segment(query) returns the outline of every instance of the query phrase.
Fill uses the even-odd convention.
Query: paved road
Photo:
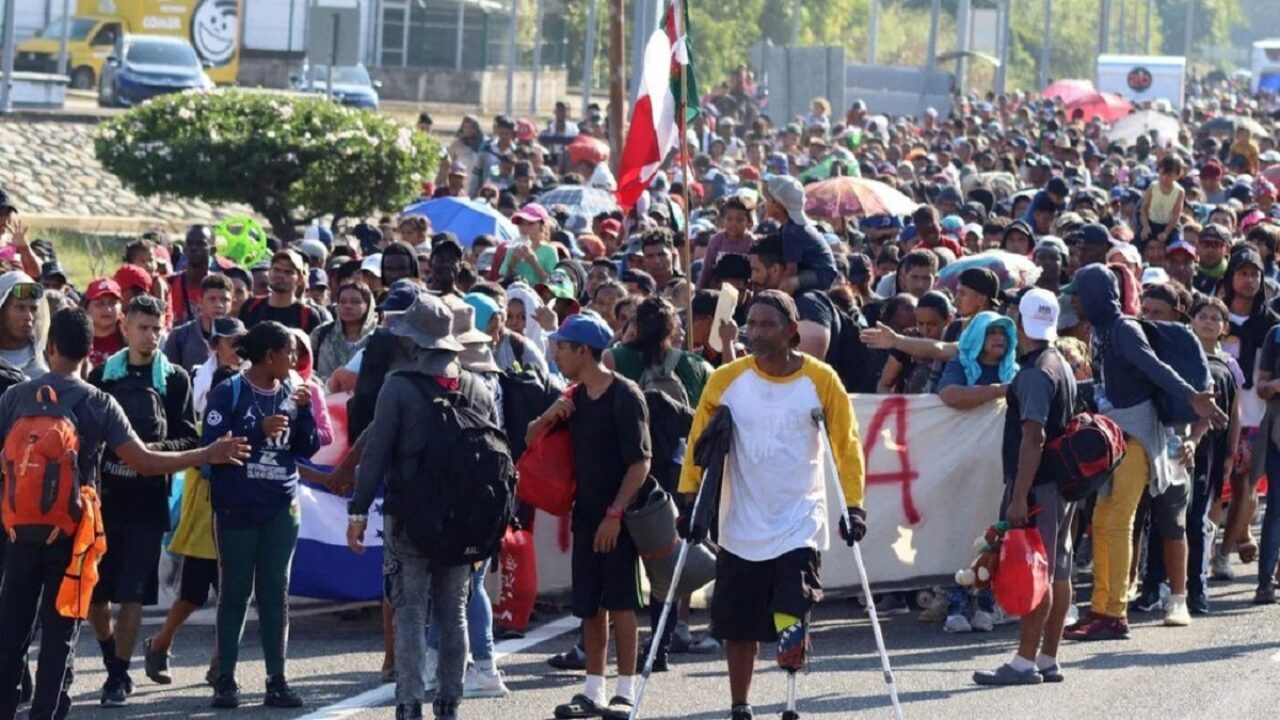
[[[907,718],[1153,718],[1273,718],[1280,703],[1280,646],[1280,609],[1251,606],[1253,569],[1249,566],[1235,583],[1215,586],[1214,614],[1186,628],[1162,628],[1155,616],[1135,615],[1131,641],[1066,646],[1062,658],[1068,681],[1062,685],[1007,689],[979,689],[968,680],[973,670],[993,667],[1011,654],[1017,625],[1004,626],[989,634],[949,635],[904,615],[885,619],[884,626]],[[375,672],[381,662],[380,625],[372,613],[351,621],[324,613],[296,619],[291,630],[290,674],[309,705],[304,711],[273,711],[243,706],[239,713],[267,719],[371,720],[391,716],[388,704],[368,705],[390,695],[379,695]],[[831,600],[817,611],[812,670],[799,679],[802,718],[892,717],[867,619],[850,600]],[[80,641],[81,673],[75,684],[75,717],[107,720],[209,717],[208,689],[201,684],[212,641],[212,627],[200,626],[183,630],[175,660],[176,685],[163,688],[150,683],[137,670],[138,689],[127,708],[104,710],[97,707],[97,691],[104,678],[96,645],[87,630]],[[543,641],[534,638],[516,648],[503,642],[508,655],[499,662],[514,693],[506,699],[465,701],[463,718],[543,719],[581,687],[579,674],[551,670],[543,660],[573,643],[572,621],[552,622]],[[643,717],[717,719],[727,716],[727,685],[720,656],[682,656],[669,673],[655,674]],[[753,699],[759,717],[778,717],[785,694],[785,674],[761,660]],[[247,704],[257,701],[264,681],[254,624],[249,625],[240,677]]]

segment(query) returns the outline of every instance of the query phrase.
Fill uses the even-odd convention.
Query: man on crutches
[[[712,634],[726,643],[733,720],[753,719],[749,696],[755,661],[761,642],[776,642],[776,661],[788,674],[787,720],[798,718],[794,705],[796,674],[805,664],[810,609],[822,599],[819,553],[828,549],[830,533],[825,478],[824,446],[831,447],[850,518],[846,535],[856,542],[866,534],[866,516],[863,510],[864,464],[851,404],[834,369],[799,350],[799,315],[794,299],[778,291],[763,291],[752,300],[745,329],[751,355],[716,370],[709,378],[694,418],[679,490],[688,496],[697,492],[703,473],[692,453],[699,437],[722,405],[731,408],[734,436],[720,493],[716,587],[711,609]],[[811,413],[820,407],[826,422],[827,442],[823,442]],[[681,523],[698,534],[699,524]]]

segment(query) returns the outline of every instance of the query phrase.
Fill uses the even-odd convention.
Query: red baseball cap
[[[153,282],[149,273],[143,268],[137,265],[126,263],[117,270],[114,276],[114,280],[117,284],[117,291],[125,289],[134,289],[149,292]]]
[[[114,279],[103,277],[91,281],[86,290],[85,295],[86,301],[92,301],[101,297],[108,296],[113,296],[118,299],[122,298],[122,293],[119,285]]]
[[[622,230],[622,224],[617,220],[613,218],[609,218],[600,222],[599,227],[599,231],[601,235],[611,235],[615,237],[619,236]]]

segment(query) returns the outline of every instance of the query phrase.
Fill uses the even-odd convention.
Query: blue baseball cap
[[[557,332],[550,334],[550,340],[578,343],[597,350],[605,350],[610,344],[613,337],[612,331],[604,321],[592,313],[581,313],[572,316],[565,320]]]
[[[377,309],[383,312],[404,312],[412,305],[421,289],[409,280],[405,279],[397,281],[386,294]]]

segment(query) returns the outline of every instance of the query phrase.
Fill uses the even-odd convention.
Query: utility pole
[[[1152,22],[1153,0],[1146,0],[1145,17],[1145,21],[1144,54],[1150,55],[1152,51],[1151,43],[1152,41]]]
[[[1129,0],[1120,0],[1120,37],[1116,37],[1116,53],[1123,55],[1129,51]]]
[[[539,79],[541,69],[544,7],[543,0],[536,0],[535,11],[535,42],[533,52],[533,64],[531,82],[530,105],[531,103],[530,115],[536,118],[538,113]]]
[[[1195,4],[1196,0],[1188,0],[1186,10],[1186,23],[1184,45],[1184,54],[1189,64],[1193,52],[1195,14]]]
[[[1049,85],[1050,67],[1051,34],[1052,16],[1052,0],[1044,0],[1044,25],[1039,74],[1039,88],[1042,90]]]
[[[1111,22],[1112,10],[1112,0],[1100,0],[1100,15],[1098,45],[1098,51],[1100,55],[1109,53],[1110,47]]]
[[[514,113],[515,71],[517,60],[517,51],[516,42],[517,38],[518,8],[519,0],[511,0],[511,6],[510,23],[508,31],[507,85],[505,103],[505,114],[511,117]]]
[[[875,66],[877,59],[879,23],[879,19],[881,0],[871,0],[868,40],[868,58],[867,63]]]
[[[1010,0],[1001,0],[999,10],[998,52],[1000,63],[996,70],[995,86],[997,94],[1004,94],[1006,90],[1007,70],[1010,55],[1009,48],[1011,13]]]
[[[63,23],[59,41],[59,50],[57,68],[58,73],[69,76],[70,74],[68,48],[70,29],[70,11],[69,13],[70,0],[63,0],[62,5],[62,11]]]
[[[0,114],[9,114],[13,110],[11,96],[14,69],[16,34],[16,0],[6,0],[5,5],[3,35],[3,54],[2,67],[4,76],[3,83],[0,87]]]
[[[931,11],[930,27],[928,39],[926,66],[928,70],[932,70],[936,69],[938,35],[941,10],[941,0],[933,0]]]
[[[969,49],[969,41],[971,29],[971,5],[970,0],[959,0],[956,19],[957,33],[956,87],[963,94],[966,85],[968,62],[965,54]]]
[[[598,0],[589,0],[584,55],[583,92],[581,113],[584,118],[591,101],[594,77],[595,50],[597,42],[596,38],[598,17]]]
[[[463,53],[465,18],[465,3],[460,0],[458,2],[456,24],[455,47],[455,70],[461,70],[463,62]]]
[[[799,46],[799,39],[801,8],[801,0],[793,0],[791,16],[791,33],[790,46],[795,47]]]
[[[613,168],[616,174],[621,157],[624,140],[624,115],[626,73],[624,62],[624,23],[625,15],[624,0],[611,0],[610,35],[610,100],[608,117],[609,127],[609,138],[612,149],[611,155]]]

